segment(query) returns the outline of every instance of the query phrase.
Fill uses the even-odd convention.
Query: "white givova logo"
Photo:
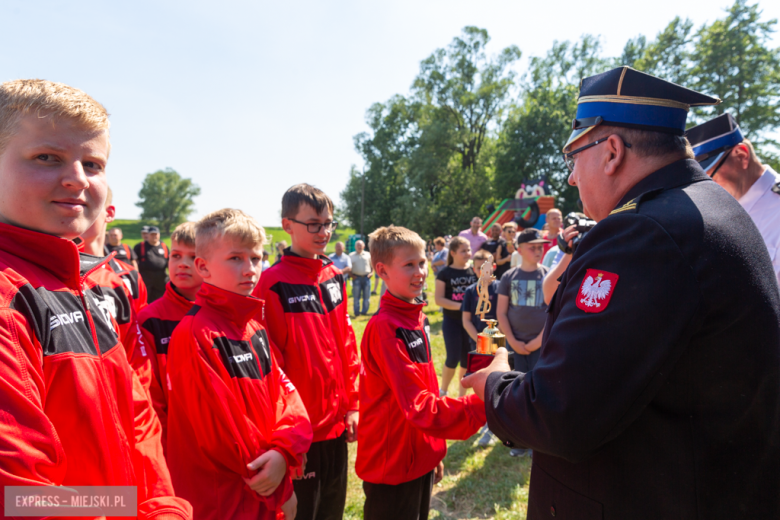
[[[81,311],[74,311],[76,312],[66,313],[55,315],[50,318],[50,331],[62,325],[68,325],[80,322],[84,322],[84,317]]]
[[[342,301],[342,294],[341,287],[336,283],[330,283],[326,285],[329,292],[331,301],[334,305]]]
[[[288,298],[288,303],[290,304],[301,303],[309,301],[315,301],[316,299],[314,295],[310,294],[309,295],[295,296]]]
[[[247,354],[234,355],[233,358],[236,363],[239,364],[253,359],[253,357],[252,353],[245,353]]]

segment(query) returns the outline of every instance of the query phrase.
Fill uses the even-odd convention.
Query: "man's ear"
[[[740,143],[735,146],[731,153],[734,159],[742,170],[747,170],[750,163],[751,154],[748,145],[743,143]]]
[[[196,257],[194,262],[197,273],[205,280],[211,277],[209,273],[207,263],[205,259],[201,257]]]
[[[605,146],[605,151],[606,163],[604,169],[605,174],[611,176],[616,175],[625,159],[626,149],[625,145],[621,137],[615,134],[609,136],[607,141],[600,146]]]
[[[106,209],[107,216],[106,221],[106,223],[114,222],[116,210],[115,206],[111,205],[109,205]]]

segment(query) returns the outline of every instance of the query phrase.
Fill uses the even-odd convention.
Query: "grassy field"
[[[531,462],[529,458],[511,458],[508,449],[499,444],[482,450],[475,446],[479,436],[475,436],[466,441],[448,441],[448,454],[444,461],[445,467],[445,478],[434,488],[430,518],[451,520],[482,519],[490,518],[501,520],[525,518]],[[429,305],[424,309],[431,325],[433,358],[440,379],[445,356],[444,340],[441,332],[442,316],[441,311],[433,302],[434,277],[430,275],[427,281]],[[347,504],[345,518],[351,520],[363,519],[362,509],[365,497],[362,488],[362,483],[352,469],[349,476]],[[362,316],[351,320],[359,343],[369,318]],[[369,314],[377,312],[379,296],[372,296]],[[350,448],[350,468],[354,468],[356,445],[352,444]],[[458,395],[457,381],[453,381],[449,389],[449,395]],[[353,304],[350,287],[349,309],[351,314]]]

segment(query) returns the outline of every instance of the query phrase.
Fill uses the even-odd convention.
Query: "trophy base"
[[[494,358],[494,354],[483,354],[476,351],[468,352],[467,365],[467,371],[466,376],[470,375],[490,365],[490,364]]]

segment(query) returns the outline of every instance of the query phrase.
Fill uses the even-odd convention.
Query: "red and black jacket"
[[[121,277],[130,291],[133,305],[137,315],[147,304],[147,288],[138,270],[131,264],[115,258],[108,263],[112,270]]]
[[[138,315],[138,324],[145,348],[143,352],[137,349],[136,359],[141,358],[136,364],[147,365],[140,370],[151,373],[150,390],[152,402],[160,420],[163,430],[163,447],[166,448],[166,438],[168,409],[167,398],[169,384],[167,374],[167,362],[168,348],[173,332],[176,327],[193,306],[193,302],[188,300],[178,293],[174,285],[169,281],[164,295],[144,308]]]
[[[446,455],[446,439],[467,439],[486,423],[485,405],[474,393],[461,398],[440,397],[438,381],[431,354],[428,320],[422,311],[425,303],[413,304],[402,301],[388,291],[383,295],[379,312],[370,320],[365,330],[361,345],[362,363],[360,385],[361,412],[357,451],[356,472],[361,479],[371,483],[396,485],[413,480],[433,470]]]
[[[138,518],[191,518],[192,510],[187,502],[175,496],[160,444],[161,427],[143,388],[130,367],[125,350],[118,338],[111,317],[103,313],[93,292],[88,289],[88,275],[101,266],[99,262],[82,269],[77,248],[72,241],[0,223],[0,396],[0,486],[39,485],[76,486],[138,486]]]
[[[175,329],[168,349],[168,423],[167,456],[177,493],[191,501],[197,519],[273,519],[277,511],[290,497],[293,491],[290,472],[301,465],[302,455],[308,451],[312,437],[311,425],[304,406],[296,389],[279,367],[264,328],[257,319],[264,302],[252,297],[247,297],[204,283],[191,310]],[[288,473],[274,493],[267,497],[260,497],[245,484],[244,479],[255,475],[246,466],[268,450],[277,450],[287,461]]]
[[[128,360],[132,360],[133,352],[138,338],[136,321],[137,315],[131,301],[132,296],[130,290],[119,275],[114,272],[109,265],[114,256],[113,253],[104,258],[80,252],[80,261],[83,269],[93,266],[87,279],[87,286],[97,300],[100,309],[115,320],[118,326],[119,337],[128,354]]]
[[[270,338],[279,351],[281,365],[300,393],[309,415],[314,431],[314,442],[337,438],[344,432],[346,411],[358,410],[358,376],[360,364],[354,332],[349,319],[345,275],[326,257],[308,259],[293,254],[288,247],[280,262],[263,272],[253,295],[265,300],[264,319]]]

